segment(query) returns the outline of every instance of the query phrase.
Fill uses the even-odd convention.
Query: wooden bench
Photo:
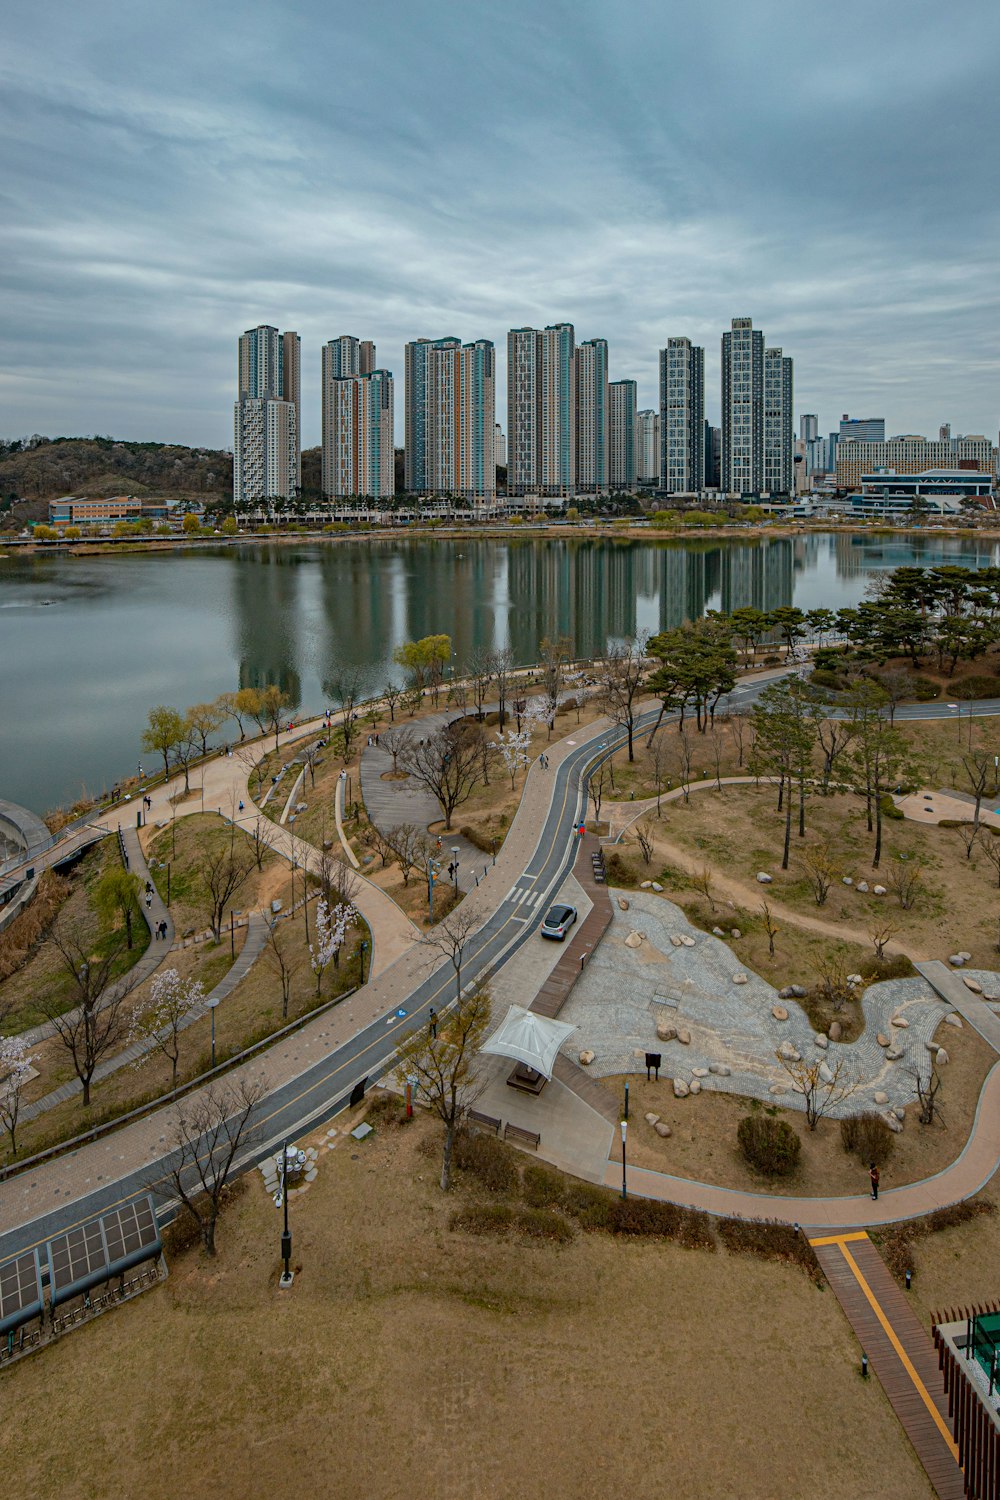
[[[540,1134],[518,1126],[509,1121],[504,1128],[504,1141],[512,1140],[517,1143],[531,1146],[536,1150],[540,1142]]]
[[[495,1135],[500,1135],[501,1119],[490,1116],[482,1112],[470,1108],[466,1113],[469,1121],[488,1129]]]

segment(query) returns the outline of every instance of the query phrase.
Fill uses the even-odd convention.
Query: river
[[[475,647],[510,646],[519,664],[535,660],[542,637],[570,636],[577,656],[594,655],[611,639],[668,628],[711,609],[846,606],[859,601],[873,573],[905,564],[998,564],[1000,551],[995,543],[942,535],[801,534],[720,541],[693,538],[667,542],[585,537],[438,540],[398,538],[241,545],[117,555],[13,554],[0,561],[0,794],[40,812],[106,787],[136,769],[147,710],[160,702],[183,709],[234,687],[278,682],[301,708],[315,711],[335,702],[338,674],[356,666],[373,694],[393,672],[392,653],[401,642],[441,631],[451,635],[458,668]]]

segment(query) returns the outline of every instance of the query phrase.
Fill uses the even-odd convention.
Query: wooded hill
[[[203,498],[232,494],[232,456],[220,450],[196,449],[175,445],[119,441],[109,437],[41,439],[29,447],[18,443],[0,443],[0,499],[47,499],[65,495],[98,496],[125,492],[136,496],[181,495]]]

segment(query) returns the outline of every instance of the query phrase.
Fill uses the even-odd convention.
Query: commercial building
[[[386,370],[375,370],[367,374],[352,374],[329,378],[324,388],[323,489],[327,497],[392,498],[395,490],[394,465],[394,406],[392,373]]]
[[[659,350],[660,424],[661,459],[660,464],[660,486],[669,493],[699,493],[705,485],[704,349],[692,344],[688,337],[669,337],[666,348]]]
[[[944,496],[956,498],[965,497],[987,499],[991,493],[994,482],[989,474],[970,469],[933,469],[913,474],[900,474],[890,469],[862,475],[861,484],[863,493],[899,496]]]
[[[637,482],[636,443],[637,383],[632,378],[609,383],[608,421],[609,487],[612,491],[634,492]]]
[[[863,475],[872,474],[879,470],[893,470],[898,475],[919,474],[932,469],[953,469],[968,470],[994,476],[996,451],[987,436],[975,435],[932,441],[918,435],[902,435],[883,441],[839,441],[836,453],[837,488],[855,490],[860,487]]]
[[[48,502],[48,523],[56,526],[71,525],[101,525],[120,521],[161,520],[168,516],[168,507],[164,502],[148,501],[126,496],[119,496],[100,499],[65,497]]]
[[[493,496],[496,488],[495,354],[493,342],[481,340],[463,345],[457,337],[413,340],[405,348],[406,379],[404,468],[406,489],[417,494],[459,494],[469,498]]]
[[[535,494],[545,497],[573,495],[576,488],[576,379],[575,332],[571,323],[551,325],[542,330],[525,327],[508,332],[508,496]]]
[[[764,360],[764,490],[771,495],[786,495],[794,492],[793,413],[793,361],[779,348],[765,348]]]
[[[758,496],[764,487],[764,337],[762,332],[753,329],[751,318],[733,318],[730,331],[722,336],[722,428],[721,487],[727,493]]]
[[[609,484],[609,408],[608,345],[605,339],[593,339],[580,344],[575,351],[575,420],[576,488],[579,493],[594,494],[605,491]]]
[[[640,485],[651,486],[658,486],[660,467],[660,415],[655,409],[644,409],[637,412],[636,427],[636,447],[637,481]]]
[[[301,430],[300,339],[296,332],[281,333],[271,325],[260,325],[243,333],[238,342],[238,396],[234,408],[234,500],[238,508],[253,502],[282,500],[294,497],[301,485]]]
[[[851,418],[845,413],[841,418],[838,436],[838,441],[881,442],[885,440],[885,418]]]

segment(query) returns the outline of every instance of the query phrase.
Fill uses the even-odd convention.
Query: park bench
[[[517,1143],[528,1145],[536,1150],[540,1144],[540,1134],[508,1122],[504,1130],[504,1141],[512,1140]]]
[[[500,1135],[501,1123],[500,1119],[470,1108],[467,1112],[467,1118],[473,1123],[488,1129],[495,1135]]]

